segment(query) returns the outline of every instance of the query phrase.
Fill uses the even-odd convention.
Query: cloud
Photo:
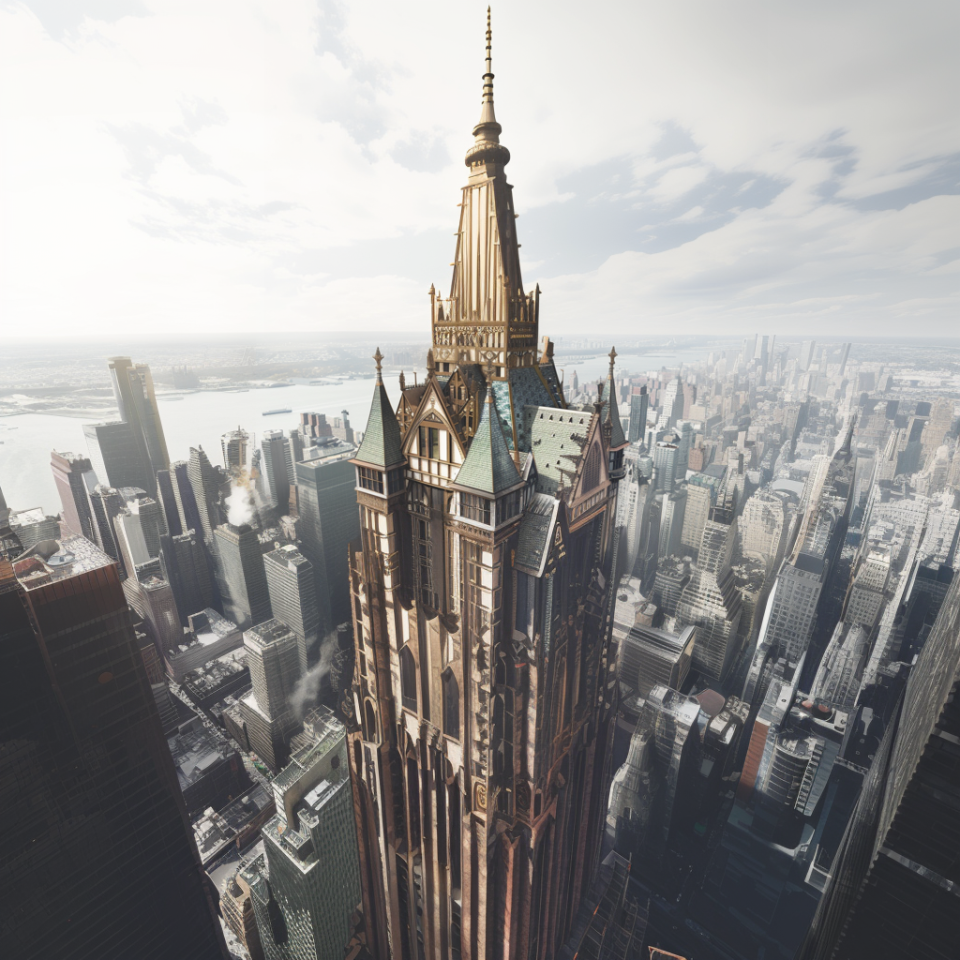
[[[479,112],[483,5],[349,3],[321,0],[120,3],[116,0],[0,0],[0,130],[3,136],[1,309],[15,331],[106,333],[133,319],[174,333],[197,330],[428,329],[423,298],[431,282],[446,288],[466,149]],[[497,112],[509,148],[527,285],[544,282],[543,332],[574,333],[585,323],[612,331],[669,322],[680,332],[808,322],[812,301],[830,304],[832,331],[897,332],[906,318],[933,334],[955,318],[957,301],[955,198],[960,190],[960,138],[951,95],[960,82],[954,48],[960,8],[947,2],[812,4],[797,7],[751,2],[642,5],[615,1],[592,10],[557,0],[546,18],[541,4],[520,0],[493,13]]]

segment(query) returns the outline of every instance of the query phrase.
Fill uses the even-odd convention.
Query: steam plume
[[[250,489],[242,482],[234,480],[231,484],[231,494],[226,498],[225,503],[227,510],[227,518],[229,523],[235,526],[246,524],[252,524],[255,516],[255,509]]]
[[[297,683],[291,695],[291,706],[297,718],[301,720],[307,708],[317,702],[323,680],[329,674],[332,662],[337,650],[337,638],[335,633],[331,633],[322,640],[318,662],[305,673]]]

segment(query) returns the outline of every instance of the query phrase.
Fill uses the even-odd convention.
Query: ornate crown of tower
[[[539,286],[529,295],[523,289],[511,186],[506,180],[505,167],[511,157],[508,149],[500,143],[501,127],[494,112],[490,12],[488,7],[486,39],[486,63],[480,120],[473,130],[475,141],[466,154],[465,163],[471,172],[464,188],[449,299],[444,299],[434,287],[430,289],[434,357],[442,372],[457,364],[492,364],[494,378],[504,378],[508,368],[537,364]]]

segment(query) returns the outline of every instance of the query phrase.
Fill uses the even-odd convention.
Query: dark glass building
[[[955,578],[944,600],[935,625],[914,666],[905,691],[898,725],[891,725],[866,780],[811,929],[798,960],[883,960],[916,956],[925,960],[955,960],[960,942],[960,581]]]
[[[309,451],[315,457],[296,464],[296,481],[300,518],[301,549],[313,566],[316,588],[320,636],[326,636],[342,623],[350,621],[350,592],[346,559],[349,543],[361,534],[356,503],[354,469],[350,461],[356,450],[353,445],[333,439],[321,441]]]
[[[25,960],[172,960],[210,960],[226,956],[219,927],[208,900],[177,780],[114,562],[81,536],[39,545],[13,565],[0,561],[0,830],[3,852],[0,876],[4,956]]]
[[[111,421],[97,424],[84,424],[83,429],[92,465],[101,484],[117,488],[128,486],[137,487],[149,492],[156,488],[149,464],[142,453],[132,426],[124,421]]]

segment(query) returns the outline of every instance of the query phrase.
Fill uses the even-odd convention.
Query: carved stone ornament
[[[487,807],[487,788],[485,782],[479,781],[475,783],[474,794],[474,805],[477,810],[485,811]]]

